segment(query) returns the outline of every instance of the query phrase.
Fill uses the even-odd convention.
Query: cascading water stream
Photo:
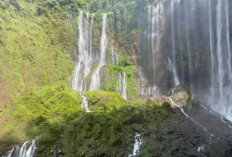
[[[85,92],[86,90],[86,78],[89,73],[91,68],[93,64],[92,45],[92,40],[93,34],[92,36],[94,19],[92,16],[91,23],[91,29],[89,32],[89,13],[87,13],[86,18],[84,16],[82,11],[80,11],[79,14],[79,31],[78,50],[78,55],[76,51],[75,55],[76,59],[74,63],[75,63],[75,67],[73,75],[71,81],[71,85],[72,89],[82,91],[80,92]],[[86,98],[81,93],[82,101],[82,105],[81,103],[82,108],[85,108],[86,112],[90,112],[90,110],[88,108],[88,102]]]
[[[210,91],[212,97],[213,95],[213,98],[215,93],[214,86],[214,63],[215,65],[214,60],[214,53],[213,42],[214,44],[213,39],[213,34],[212,21],[212,17],[211,4],[211,0],[208,0],[208,8],[209,12],[208,10],[209,16],[209,26],[210,42],[210,46],[211,62],[211,93]]]
[[[226,8],[225,9],[226,13],[225,11],[226,17],[226,27],[227,25],[226,34],[227,41],[228,53],[228,60],[227,60],[229,76],[230,83],[232,83],[232,74],[231,59],[232,59],[231,56],[231,51],[230,36],[230,30],[229,15],[229,5],[228,0],[225,0],[225,4]]]
[[[175,14],[174,9],[174,0],[171,0],[170,4],[171,2],[171,38],[172,52],[172,63],[171,63],[173,68],[176,74],[176,54],[175,50],[176,51],[175,43],[175,39],[174,24],[174,12]],[[177,74],[176,77],[178,77]]]
[[[83,13],[84,12],[80,11],[79,16],[79,31],[78,50],[78,54],[76,51],[75,56],[76,60],[74,61],[75,65],[75,67],[73,75],[71,81],[71,85],[72,89],[82,91],[80,92],[85,92],[86,90],[86,80],[85,80],[90,71],[91,67],[93,63],[92,52],[92,31],[93,23],[93,19],[92,17],[91,27],[91,31],[89,34],[89,15],[87,12],[87,16],[88,17],[84,18]]]
[[[193,90],[192,79],[192,62],[190,49],[189,36],[189,28],[188,13],[190,12],[188,8],[189,4],[188,6],[189,1],[186,1],[185,4],[185,20],[186,36],[187,51],[188,53],[188,61],[189,73],[190,89]]]
[[[148,89],[148,95],[155,97],[156,97],[160,94],[159,93],[156,83],[157,85],[157,72],[158,68],[157,66],[157,62],[158,56],[157,58],[157,53],[159,50],[160,46],[160,42],[162,34],[162,27],[164,23],[163,18],[164,20],[164,10],[162,2],[159,2],[157,5],[153,4],[153,5],[149,7],[149,17],[148,22],[149,20],[149,26],[148,41],[151,53],[151,61],[153,72],[153,81],[152,86],[149,86]]]
[[[224,73],[222,59],[222,46],[221,48],[222,42],[221,36],[222,34],[222,1],[219,0],[217,6],[217,52],[216,50],[217,54],[218,70],[218,75],[219,91],[219,101],[220,103],[223,93],[223,77]]]
[[[196,125],[203,129],[203,131],[204,131],[209,134],[209,139],[210,141],[213,136],[214,138],[214,136],[210,131],[209,132],[207,128],[200,124],[190,116],[184,111],[183,107],[182,107],[174,102],[172,98],[175,91],[176,87],[175,88],[171,90],[171,94],[172,92],[171,96],[167,97],[171,104],[171,105],[176,107],[180,109],[181,113],[188,119],[190,120]]]
[[[33,157],[34,154],[36,149],[36,139],[33,139],[31,142],[31,144],[28,148],[28,145],[29,141],[27,141],[24,143],[23,144],[21,147],[17,146],[16,146],[11,150],[10,150],[6,156],[7,157]]]
[[[91,112],[88,107],[88,101],[86,97],[81,94],[82,100],[82,102],[81,107],[85,109],[87,113],[88,112]]]
[[[118,85],[118,89],[119,93],[123,96],[124,99],[127,99],[127,87],[126,78],[126,74],[127,73],[123,72],[123,78],[121,73],[119,74]]]
[[[111,45],[111,49],[112,61],[115,65],[119,65],[119,60],[117,52],[114,51],[114,49],[113,45]]]
[[[149,69],[146,75],[149,81],[148,96],[157,97],[156,91],[166,94],[166,90],[168,91],[170,80],[165,81],[167,74],[162,76],[163,73],[168,73],[167,68],[163,66],[168,57],[168,67],[172,70],[174,86],[181,84],[187,84],[191,90],[191,96],[198,99],[202,102],[208,105],[211,109],[215,111],[232,121],[232,97],[230,96],[232,92],[232,65],[231,42],[231,26],[230,10],[231,5],[228,0],[208,0],[200,1],[190,0],[186,1],[182,0],[171,0],[169,1],[161,1],[149,6],[148,30],[146,33],[146,39],[148,44],[146,50],[148,54],[144,61],[148,61],[144,66],[145,70]]]
[[[133,153],[127,156],[130,157],[131,157],[138,154],[139,152],[140,147],[143,142],[143,140],[140,134],[136,133],[135,138],[134,136],[135,142],[133,150]]]
[[[232,121],[232,106],[231,108],[232,100],[231,96],[232,88],[232,81],[231,60],[231,53],[230,34],[229,13],[229,9],[228,0],[222,1],[217,0],[216,13],[216,37],[217,41],[216,44],[215,61],[213,57],[212,59],[212,63],[218,63],[214,65],[216,66],[216,68],[212,67],[211,67],[216,73],[211,76],[212,83],[211,88],[213,92],[210,97],[210,99],[208,103],[211,107],[211,108],[219,113],[224,117],[225,117],[231,121]],[[210,12],[209,17],[211,20],[212,12],[211,14]],[[212,41],[210,45],[212,48],[213,46]],[[210,35],[211,36],[213,35],[213,31]]]
[[[179,85],[180,83],[179,78],[178,78],[176,70],[172,64],[171,60],[170,59],[169,57],[168,60],[168,61],[170,69],[173,75],[173,79],[174,85],[175,87]]]
[[[106,32],[107,18],[107,14],[103,14],[103,23],[101,39],[100,48],[100,58],[97,69],[96,69],[91,78],[90,86],[90,90],[92,90],[99,89],[100,87],[100,70],[106,63],[106,52],[108,40],[107,39]]]

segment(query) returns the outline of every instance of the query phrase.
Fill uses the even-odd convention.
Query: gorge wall
[[[79,28],[79,10],[83,11],[84,30],[86,34],[91,35],[92,40],[85,44],[91,45],[92,61],[88,61],[88,57],[82,61],[91,63],[85,73],[86,83],[84,88],[89,88],[91,76],[98,65],[97,55],[100,51],[100,40],[102,29],[102,14],[107,13],[106,35],[108,41],[106,51],[106,63],[99,71],[101,84],[100,88],[109,91],[118,91],[118,78],[126,71],[128,99],[133,99],[138,96],[143,99],[153,96],[168,94],[170,90],[179,84],[185,84],[191,88],[192,96],[198,98],[231,120],[231,101],[229,95],[231,88],[231,22],[230,9],[232,5],[230,1],[206,0],[187,1],[183,0],[137,1],[105,1],[99,2],[95,1],[87,2],[70,0],[30,1],[20,0],[16,1],[6,0],[0,2],[2,15],[1,22],[1,50],[5,53],[1,57],[1,81],[4,86],[4,100],[1,105],[6,105],[24,92],[61,81],[69,82],[73,67],[72,59],[77,61],[79,51],[78,42],[80,33]],[[113,64],[112,54],[118,54],[119,64]],[[30,18],[25,17],[26,13]]]
[[[230,94],[232,89],[231,56],[231,13],[232,3],[228,0],[101,0],[1,0],[0,5],[0,55],[0,99],[4,99],[0,104],[0,137],[0,155],[19,156],[21,151],[32,156],[87,156],[124,156],[137,155],[133,150],[133,146],[140,150],[138,156],[206,156],[211,153],[215,156],[231,156],[231,127],[226,119],[231,120],[231,101]],[[174,103],[180,93],[184,93],[183,102],[185,109]],[[206,107],[211,108],[226,118],[218,117]],[[196,100],[190,100],[190,94]],[[200,105],[197,99],[205,106]],[[174,94],[175,88],[178,93]]]
[[[167,91],[179,84],[185,84],[189,86],[192,92],[192,97],[199,98],[204,103],[213,109],[231,120],[231,99],[229,95],[231,92],[232,79],[231,81],[231,30],[232,32],[231,24],[232,22],[230,8],[231,10],[232,5],[230,1],[210,0],[195,0],[191,1],[177,0],[171,0],[169,1],[161,1],[153,5],[149,6],[149,18],[147,21],[148,28],[145,32],[144,46],[141,51],[141,58],[140,62],[152,86],[157,86],[161,93],[167,93]]]
[[[106,35],[108,40],[106,52],[105,64],[100,70],[100,89],[117,92],[117,82],[111,81],[113,76],[114,80],[119,80],[119,74],[111,69],[122,67],[118,71],[123,74],[124,68],[133,67],[131,74],[127,73],[127,77],[132,76],[131,88],[127,88],[127,92],[130,92],[129,99],[132,99],[138,96],[143,99],[170,94],[170,90],[181,84],[189,86],[192,94],[192,98],[197,98],[206,105],[231,120],[231,100],[229,94],[231,91],[232,78],[231,63],[231,16],[229,11],[232,5],[229,1],[211,0],[198,0],[194,1],[174,0],[161,0],[156,2],[148,1],[135,1],[138,3],[128,2],[106,2],[104,11],[108,13],[107,31]],[[96,58],[100,58],[101,47],[100,34],[102,27],[93,29],[89,22],[89,11],[93,20],[101,21],[98,14],[95,18],[93,10],[86,11],[87,24],[85,29],[98,39],[88,42],[96,47],[92,49],[90,53],[94,54],[95,62],[90,66],[85,75],[86,79],[100,69],[95,69],[94,64],[99,67],[100,62],[96,62]],[[124,63],[120,65],[112,64],[114,60],[112,56],[116,50],[113,48],[116,48],[121,57],[125,57]],[[118,12],[117,3],[121,8],[123,3],[128,7],[132,7],[130,11],[121,9]],[[91,78],[86,84],[87,90],[91,83]],[[111,74],[106,71],[109,67]],[[131,15],[125,18],[124,14]],[[130,63],[125,63],[127,59]],[[100,27],[99,23],[95,25]],[[76,51],[77,56],[78,58],[78,51]],[[123,40],[128,38],[128,41]],[[99,33],[92,33],[95,31]]]

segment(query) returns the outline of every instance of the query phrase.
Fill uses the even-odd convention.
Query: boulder
[[[179,86],[175,91],[172,98],[174,103],[175,103],[179,106],[183,107],[187,106],[188,103],[191,97],[188,91],[188,89],[186,89],[186,87]]]
[[[178,106],[183,107],[187,106],[188,103],[190,99],[190,95],[187,90],[187,89],[181,86],[180,86],[176,88],[172,97],[168,97],[164,95],[160,97],[156,97],[158,98],[151,97],[148,99],[148,103],[151,103],[156,105],[161,106],[165,103],[168,103],[172,106],[170,107],[176,108]]]

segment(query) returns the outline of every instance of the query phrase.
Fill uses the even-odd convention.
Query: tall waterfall
[[[101,39],[100,46],[100,58],[97,69],[95,71],[92,76],[90,84],[90,90],[92,90],[99,89],[100,87],[100,71],[101,67],[103,67],[106,63],[106,53],[108,41],[106,34],[107,18],[107,14],[103,14],[103,23]]]
[[[231,53],[230,34],[229,13],[229,9],[228,0],[220,1],[218,0],[216,8],[216,36],[217,40],[216,47],[216,55],[217,69],[213,69],[218,72],[217,73],[216,78],[213,78],[216,76],[212,76],[212,80],[217,80],[217,83],[212,84],[213,86],[214,91],[217,91],[216,95],[212,95],[210,103],[216,104],[212,106],[214,109],[229,119],[232,120],[232,100],[231,96],[232,88],[232,79],[231,74],[232,76],[231,65]]]
[[[162,33],[162,27],[164,23],[163,18],[164,14],[163,13],[164,10],[163,5],[162,3],[158,3],[157,5],[153,4],[154,5],[149,6],[148,31],[147,37],[149,50],[147,51],[150,51],[151,58],[150,56],[149,62],[151,62],[151,67],[153,70],[151,78],[153,80],[148,90],[149,90],[149,95],[152,96],[157,97],[159,93],[157,86],[157,77],[158,73],[157,71],[159,67],[157,67],[159,58],[158,53],[160,49],[160,45]]]
[[[149,7],[148,20],[148,28],[145,35],[145,43],[149,43],[144,49],[142,58],[143,68],[149,80],[149,88],[151,93],[162,92],[162,94],[174,87],[169,84],[177,85],[178,84],[186,84],[190,87],[193,96],[199,98],[201,102],[208,104],[209,107],[225,117],[226,118],[232,121],[232,99],[231,95],[232,91],[232,56],[231,52],[232,20],[231,15],[232,3],[228,0],[167,0],[163,0],[156,3]],[[155,94],[151,94],[150,96],[155,96]],[[168,78],[169,75],[173,78]]]
[[[72,89],[77,90],[84,92],[88,90],[88,87],[86,83],[86,79],[91,69],[95,63],[94,57],[98,58],[98,66],[93,74],[91,78],[89,90],[99,89],[100,87],[100,77],[99,75],[101,67],[105,65],[106,63],[106,56],[107,42],[108,42],[106,34],[107,17],[107,13],[103,15],[103,24],[101,40],[100,47],[100,52],[99,56],[94,56],[92,45],[93,39],[93,26],[94,20],[92,16],[91,22],[91,26],[89,29],[89,14],[88,12],[85,18],[82,11],[80,11],[79,16],[79,33],[78,48],[78,52],[75,52],[75,67],[71,81],[71,85]],[[83,100],[81,106],[86,109],[86,112],[91,112],[88,108],[88,102],[86,98],[81,94]]]
[[[24,143],[23,144],[21,147],[17,146],[16,146],[11,150],[10,150],[6,156],[7,157],[33,157],[34,154],[36,149],[36,140],[34,140],[36,139],[32,140],[30,146],[29,145],[29,141],[27,141]]]
[[[74,90],[78,90],[83,92],[86,91],[86,80],[85,80],[90,71],[91,67],[93,63],[92,48],[92,31],[93,23],[93,19],[92,17],[91,24],[91,31],[89,31],[89,14],[87,14],[87,17],[84,17],[82,11],[80,11],[79,16],[79,35],[78,48],[78,52],[75,53],[75,67],[73,75],[71,81],[71,86]]]
[[[175,42],[175,38],[174,23],[174,13],[175,15],[174,8],[174,1],[176,0],[171,0],[171,37],[172,53],[172,63],[169,58],[169,63],[171,64],[173,71],[173,72],[176,73],[177,69],[176,68],[176,53]],[[175,77],[175,87],[178,83],[179,85],[179,80],[178,76],[175,74],[174,75]]]
[[[126,78],[126,74],[127,73],[123,72],[123,78],[121,73],[119,74],[118,85],[118,89],[119,93],[123,96],[124,99],[127,99],[127,87]]]
[[[176,70],[172,64],[171,60],[169,59],[171,58],[168,58],[168,62],[170,70],[172,73],[174,87],[178,86],[180,83],[179,79],[178,78]]]
[[[214,44],[213,38],[214,40],[213,35],[212,19],[212,15],[211,6],[212,8],[211,0],[208,0],[208,6],[209,4],[208,8],[209,12],[208,10],[209,18],[209,29],[210,45],[210,52],[211,58],[210,56],[211,60],[211,90],[210,92],[211,96],[215,97],[214,96],[215,91],[214,86],[214,64],[215,66],[214,60],[215,56],[214,58],[214,48],[213,44]]]
[[[111,49],[112,61],[115,65],[119,65],[119,58],[117,52],[114,51],[114,49],[113,45],[111,45]]]

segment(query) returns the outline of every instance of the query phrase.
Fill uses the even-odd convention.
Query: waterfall
[[[121,95],[122,95],[124,99],[127,99],[127,87],[126,78],[126,74],[127,73],[123,72],[123,79],[121,73],[119,74],[118,85],[118,90]]]
[[[217,41],[216,45],[217,49],[216,51],[217,65],[217,78],[216,76],[217,83],[214,90],[218,90],[217,97],[210,98],[212,99],[210,103],[214,103],[217,105],[213,105],[213,109],[217,111],[228,119],[232,121],[232,106],[231,108],[232,100],[231,95],[232,89],[232,85],[231,62],[231,47],[230,43],[229,16],[229,9],[228,0],[222,1],[218,0],[216,8],[216,33]]]
[[[85,92],[87,89],[86,78],[95,62],[92,48],[93,28],[94,20],[93,16],[91,19],[91,23],[90,30],[89,29],[89,13],[87,13],[85,18],[82,11],[80,11],[79,14],[79,33],[78,48],[78,52],[75,52],[75,62],[74,60],[75,67],[71,81],[71,88],[75,90],[79,90],[81,92]],[[91,78],[90,86],[90,90],[99,89],[100,87],[100,77],[99,75],[101,67],[105,65],[106,63],[106,56],[107,42],[106,32],[107,18],[107,14],[103,14],[103,24],[101,40],[100,47],[100,53],[99,55],[98,66],[93,74]],[[81,107],[85,109],[87,113],[91,111],[88,108],[88,103],[87,98],[82,95],[81,93],[82,101]]]
[[[208,0],[208,2],[209,8],[208,6],[209,12],[208,11],[209,15],[209,26],[210,42],[210,46],[211,62],[211,93],[210,91],[211,95],[212,96],[214,97],[215,92],[214,85],[214,63],[215,65],[214,60],[214,55],[213,42],[214,44],[213,39],[213,34],[212,21],[212,17],[211,4],[211,0]]]
[[[172,82],[175,87],[179,84],[186,84],[190,87],[192,96],[197,98],[202,102],[215,111],[231,121],[232,121],[232,99],[231,95],[232,91],[232,65],[231,42],[231,24],[232,22],[230,16],[231,5],[229,0],[206,0],[202,1],[190,0],[172,0],[168,1],[161,1],[149,6],[148,19],[148,29],[145,33],[144,41],[148,44],[143,51],[147,55],[143,55],[144,60],[141,61],[142,65],[145,70],[145,74],[148,79],[149,88],[147,88],[149,92],[147,97],[152,96],[156,97],[155,93],[162,94],[162,93],[167,94],[166,90],[170,89],[170,82]],[[167,79],[168,74],[168,67],[172,73],[172,77]],[[179,79],[179,74],[181,74],[181,79]],[[164,65],[168,66],[167,69]]]
[[[88,112],[91,112],[88,107],[88,101],[86,97],[81,94],[82,100],[82,102],[81,107],[85,109],[87,113]]]
[[[222,38],[221,40],[222,36],[221,37],[222,33],[222,1],[220,0],[218,0],[217,9],[217,52],[216,50],[217,54],[218,70],[218,75],[219,91],[219,100],[220,102],[223,95],[223,80],[224,74],[222,55]]]
[[[160,48],[160,44],[162,33],[162,28],[164,23],[163,19],[164,14],[164,10],[162,2],[159,2],[157,5],[153,4],[153,5],[149,7],[149,20],[148,18],[149,25],[148,41],[148,47],[150,48],[151,56],[151,61],[150,61],[152,65],[153,73],[152,75],[153,81],[152,85],[149,88],[149,92],[148,92],[150,96],[157,97],[159,92],[158,93],[157,82],[157,73],[158,69],[157,65],[158,57],[158,53]]]
[[[74,72],[71,81],[71,85],[72,89],[82,91],[82,92],[86,91],[86,80],[85,80],[90,71],[91,67],[93,63],[92,52],[92,35],[93,19],[92,17],[91,26],[91,32],[89,32],[89,15],[87,12],[87,17],[85,18],[82,11],[80,11],[79,16],[79,31],[78,50],[78,54],[76,51],[75,55],[75,59],[76,58],[74,62],[75,66]]]
[[[173,79],[174,87],[178,86],[180,83],[179,79],[178,78],[176,70],[172,64],[171,60],[170,59],[169,57],[168,60],[169,66],[171,73],[172,71]]]
[[[119,65],[119,60],[117,52],[114,51],[114,49],[113,45],[111,45],[111,49],[112,61],[115,65]]]
[[[174,9],[174,0],[171,0],[170,4],[171,2],[171,36],[173,37],[171,37],[172,53],[172,62],[171,64],[173,69],[175,69],[172,71],[175,71],[175,77],[178,78],[176,71],[176,52],[175,43],[175,39],[174,24],[174,12],[175,14]]]
[[[230,83],[232,83],[232,74],[231,59],[232,59],[231,56],[231,51],[230,36],[230,31],[229,16],[229,5],[228,0],[225,0],[225,7],[226,7],[225,9],[226,13],[225,11],[226,17],[226,27],[227,25],[226,34],[227,39],[228,55],[228,60],[227,60],[229,76]]]
[[[101,67],[103,67],[106,63],[106,53],[108,40],[107,39],[106,32],[107,18],[107,14],[103,14],[103,23],[101,39],[100,46],[100,58],[97,69],[96,69],[91,78],[90,86],[90,90],[92,90],[99,89],[100,87],[100,71]]]
[[[188,59],[189,75],[190,80],[189,78],[190,84],[189,82],[190,86],[190,89],[193,90],[192,79],[192,58],[190,50],[189,35],[189,26],[188,13],[191,12],[188,7],[189,5],[189,1],[185,1],[185,20],[186,34],[187,38],[186,36],[187,39],[186,40],[187,44],[186,42],[187,45]]]
[[[138,155],[140,147],[143,142],[143,139],[141,138],[141,134],[136,133],[135,138],[134,136],[135,142],[133,150],[133,153],[127,156],[130,157],[131,157],[135,155]]]
[[[31,142],[30,146],[28,148],[29,141],[24,142],[22,146],[21,145],[21,149],[19,146],[15,146],[12,150],[10,150],[6,156],[7,157],[33,157],[34,154],[36,149],[36,139],[33,139]]]

